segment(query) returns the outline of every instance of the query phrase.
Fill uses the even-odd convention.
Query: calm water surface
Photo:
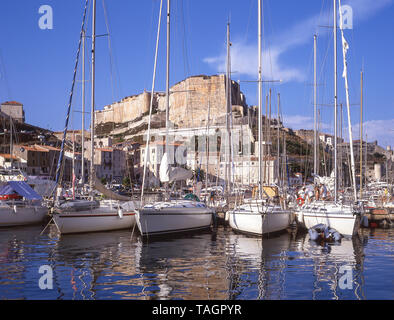
[[[43,226],[31,226],[4,229],[0,229],[0,299],[187,299],[308,299],[394,299],[394,229],[363,229],[359,237],[343,240],[340,245],[330,245],[322,246],[310,241],[307,234],[285,234],[266,239],[236,234],[228,227],[220,226],[212,230],[168,238],[142,240],[136,230],[133,235],[129,230],[98,233],[59,236],[53,228],[40,235]],[[40,275],[39,267],[47,264],[53,269],[53,289],[41,290],[39,286]],[[352,279],[348,283],[343,279]]]

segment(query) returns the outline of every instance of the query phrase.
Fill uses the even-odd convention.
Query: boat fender
[[[361,223],[362,226],[366,228],[370,225],[369,224],[368,218],[365,214],[362,218]]]
[[[118,215],[122,220],[123,216],[123,210],[119,208],[118,211]]]
[[[308,232],[310,236],[310,239],[314,241],[318,240],[320,234],[314,229],[309,229]]]
[[[217,215],[215,211],[212,211],[211,215],[212,213],[212,222],[215,227],[217,224]]]
[[[332,228],[328,228],[328,226],[324,231],[324,236],[325,240],[330,241],[341,241],[342,235],[336,230]]]
[[[305,199],[301,197],[298,197],[296,201],[299,206],[301,206],[305,203]]]
[[[13,212],[16,213],[17,213],[17,206],[15,205],[13,205]]]
[[[341,241],[342,237],[342,235],[338,232],[334,232],[332,235],[333,239],[338,242]]]

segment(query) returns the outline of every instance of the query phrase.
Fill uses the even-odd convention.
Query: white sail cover
[[[193,173],[189,170],[179,167],[174,167],[176,168],[171,168],[170,175],[170,182],[191,179],[193,175]]]
[[[171,168],[169,164],[169,161],[167,152],[165,152],[161,160],[159,172],[161,182],[170,182],[170,170]]]
[[[172,168],[169,163],[168,155],[169,154],[165,153],[164,154],[161,161],[159,175],[160,173],[160,181],[163,182],[171,182],[185,180],[192,178],[193,174],[191,171],[183,168],[179,167]]]
[[[130,201],[130,197],[120,195],[108,189],[99,181],[95,175],[93,175],[93,188],[100,192],[104,195],[111,199],[115,200],[126,201]]]

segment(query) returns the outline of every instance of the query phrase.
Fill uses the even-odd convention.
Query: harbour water
[[[394,299],[394,229],[362,229],[359,237],[344,239],[337,245],[321,245],[310,241],[308,234],[284,234],[263,239],[234,233],[229,227],[221,226],[206,231],[157,239],[142,240],[136,229],[132,235],[132,230],[59,236],[54,228],[49,228],[40,236],[43,225],[0,229],[0,299],[15,299],[116,300],[121,299],[154,300],[160,299],[237,300],[275,299],[286,300],[300,299],[307,300],[349,300]],[[45,283],[48,287],[42,287],[42,276],[50,276]]]

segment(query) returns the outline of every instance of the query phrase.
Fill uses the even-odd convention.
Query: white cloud
[[[278,48],[272,48],[274,49],[262,51],[262,71],[264,79],[270,79],[281,80],[284,82],[295,80],[300,82],[305,80],[304,74],[297,69],[283,66],[279,61],[279,57],[282,51]],[[257,77],[258,59],[258,49],[256,44],[247,44],[241,41],[239,42],[232,42],[231,51],[231,65],[232,71],[249,76]],[[209,57],[204,59],[203,61],[209,64],[219,72],[226,70],[226,54],[224,53],[216,57]]]
[[[365,141],[365,135],[366,133],[369,142],[377,140],[379,145],[384,146],[382,147],[390,146],[394,147],[394,119],[389,119],[387,120],[370,120],[363,123],[363,138]],[[313,117],[300,115],[284,115],[284,125],[295,130],[302,129],[313,129]],[[359,123],[352,125],[353,140],[358,140],[359,138],[360,127]],[[324,131],[328,133],[332,134],[333,130],[333,125],[326,123],[320,123],[320,130]],[[345,141],[349,141],[348,127],[343,127],[343,134]]]
[[[298,115],[284,115],[284,125],[295,130],[302,129],[312,129],[314,128],[314,124],[313,117]],[[329,124],[320,122],[319,127],[320,130],[327,130],[332,128],[333,127]]]
[[[343,0],[341,5],[349,5],[352,7],[353,11],[354,21],[367,19],[382,9],[389,6],[393,4],[394,0]]]
[[[332,8],[331,11],[327,10],[301,21],[279,34],[272,39],[272,45],[270,50],[263,50],[263,77],[267,79],[280,79],[284,82],[293,81],[305,81],[305,73],[298,68],[286,66],[280,60],[280,56],[292,48],[312,41],[312,35],[318,31],[320,36],[328,33],[330,29],[326,28],[318,28],[319,24],[326,23],[332,21]],[[241,41],[233,41],[231,49],[232,70],[242,74],[252,76],[257,78],[257,70],[258,56],[257,40],[252,44]],[[354,24],[367,19],[389,5],[393,4],[394,0],[344,0],[341,5],[350,5],[353,10]],[[203,61],[209,64],[218,72],[223,72],[226,68],[226,53],[223,52],[217,56],[204,58]]]
[[[363,139],[365,139],[365,134],[367,134],[368,141],[373,141],[377,140],[379,145],[384,146],[394,146],[394,119],[390,119],[386,120],[370,120],[363,123]],[[357,125],[352,125],[352,129],[353,139],[355,140],[359,140],[360,124],[355,124]],[[344,132],[348,133],[348,128],[344,128]],[[346,140],[349,141],[348,137]],[[345,135],[348,136],[348,134]]]

